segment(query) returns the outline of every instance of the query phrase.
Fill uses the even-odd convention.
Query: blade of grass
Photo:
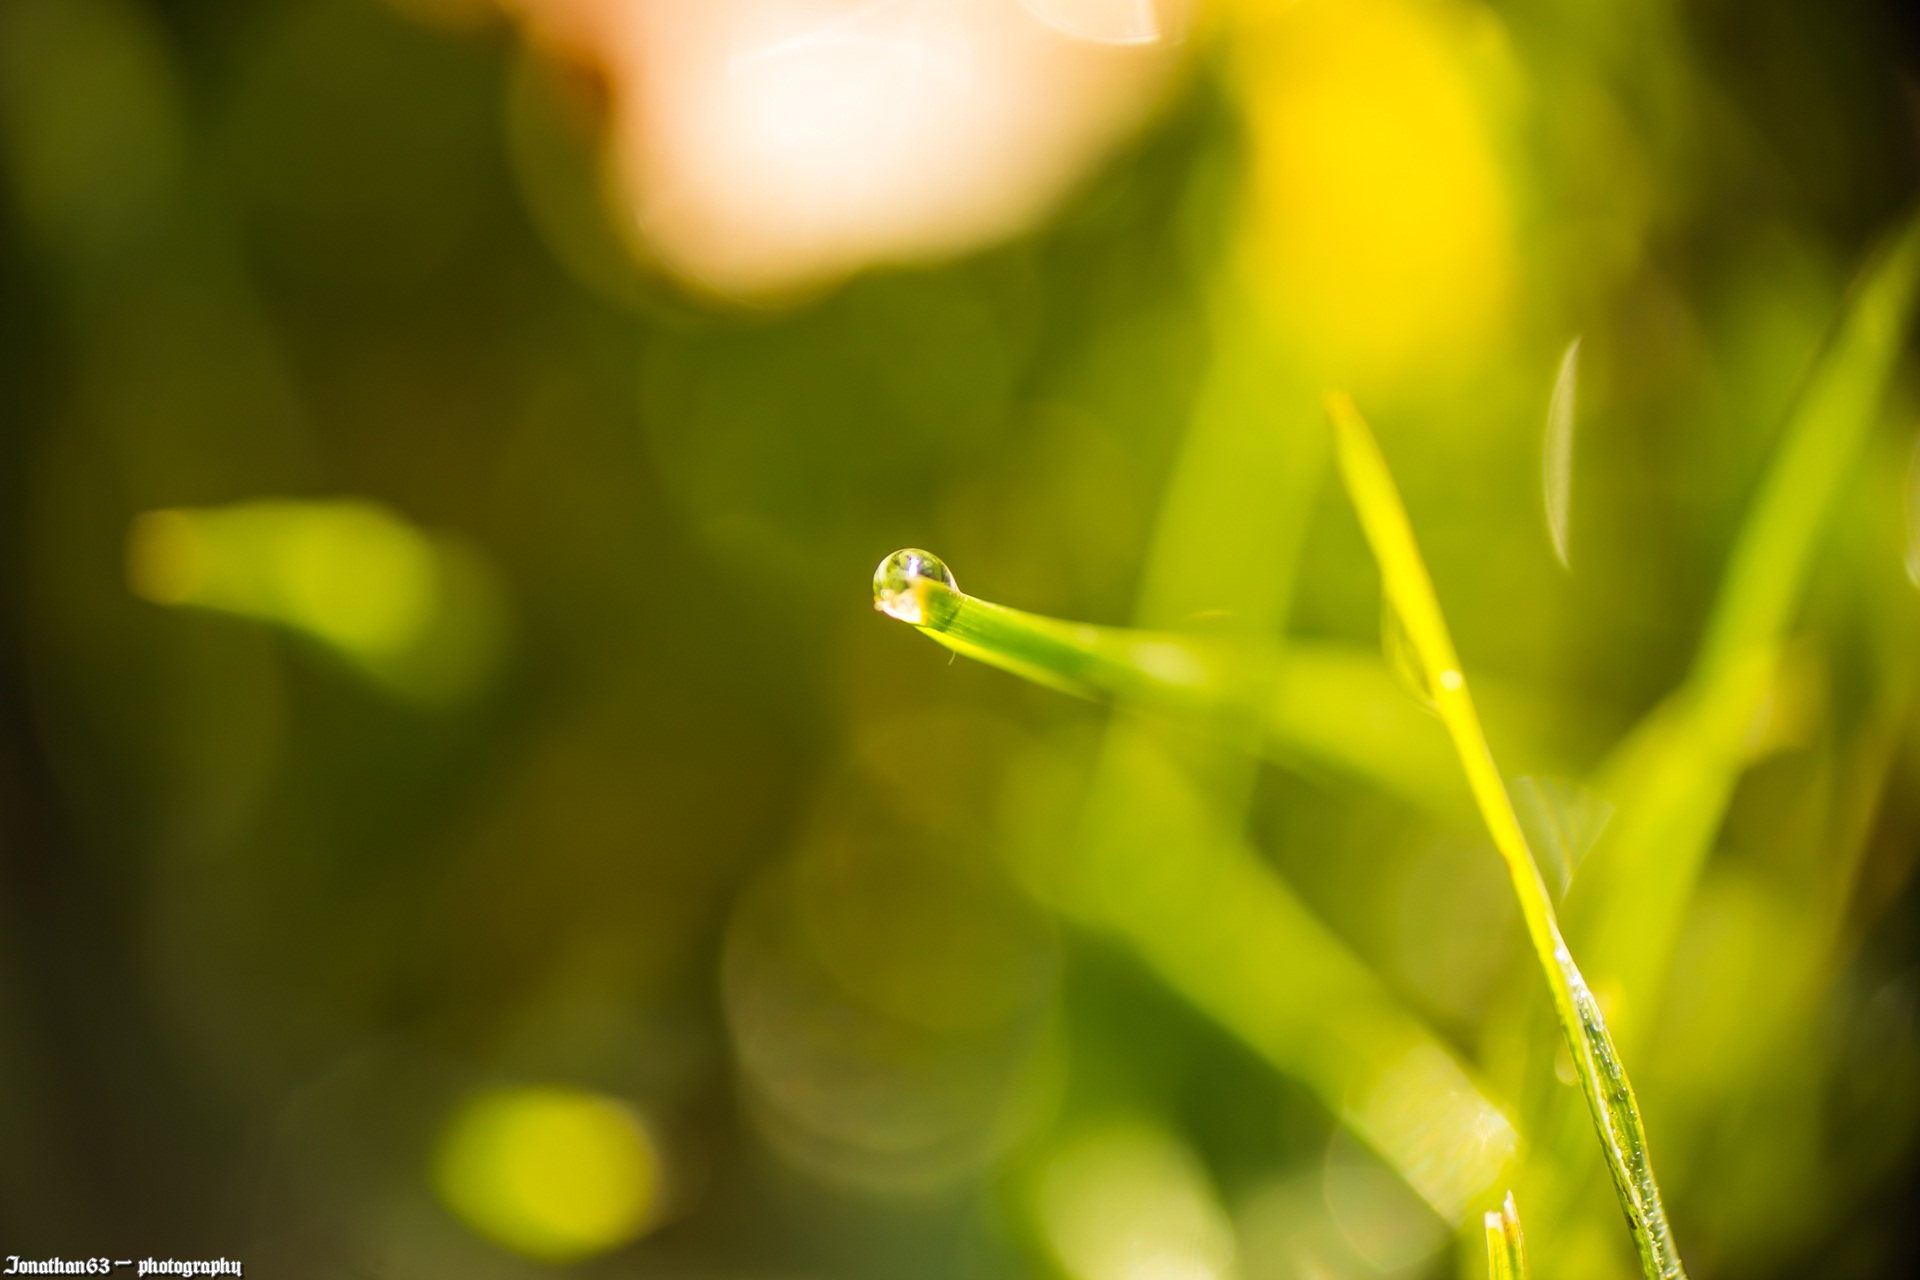
[[[1370,430],[1348,397],[1332,392],[1326,406],[1335,428],[1335,458],[1382,576],[1385,597],[1399,615],[1420,661],[1485,823],[1507,866],[1527,931],[1543,972],[1645,1273],[1650,1280],[1672,1280],[1685,1274],[1667,1224],[1637,1104],[1598,1007],[1561,935],[1548,890],[1531,853],[1474,708],[1470,692],[1402,500]]]
[[[1524,1240],[1513,1195],[1509,1191],[1500,1210],[1485,1212],[1484,1219],[1488,1256],[1489,1280],[1528,1280],[1528,1268]]]
[[[1572,480],[1579,359],[1581,338],[1576,337],[1567,348],[1560,363],[1551,397],[1543,445],[1542,468],[1543,495],[1550,535],[1556,555],[1563,568],[1570,568],[1569,554]]]
[[[959,591],[938,559],[918,550],[891,555],[876,576],[876,606],[955,652],[1057,691],[1091,699],[1103,698],[1205,722],[1248,750],[1266,753],[1282,764],[1316,766],[1366,781],[1417,805],[1453,817],[1471,810],[1442,727],[1407,698],[1376,653],[1333,644],[1279,644],[1247,637],[1136,630],[1066,622],[994,604]],[[921,567],[905,586],[883,587],[889,569],[909,559]]]
[[[1822,531],[1871,431],[1913,310],[1920,269],[1919,221],[1908,226],[1865,273],[1846,314],[1809,378],[1770,470],[1743,525],[1688,682],[1633,734],[1602,772],[1601,789],[1619,804],[1619,820],[1587,869],[1591,891],[1570,905],[1570,927],[1592,942],[1587,950],[1596,978],[1621,995],[1617,1017],[1623,1042],[1631,1045],[1650,1022],[1692,894],[1747,759],[1749,738],[1766,705],[1779,649],[1798,609]]]

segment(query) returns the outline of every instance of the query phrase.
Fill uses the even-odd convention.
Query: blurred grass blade
[[[1509,1191],[1500,1210],[1487,1212],[1484,1217],[1488,1254],[1488,1280],[1527,1280],[1528,1272],[1524,1240],[1513,1195]]]
[[[1636,1101],[1601,1014],[1560,933],[1546,885],[1533,858],[1473,706],[1471,695],[1400,495],[1370,430],[1346,395],[1329,394],[1326,405],[1335,427],[1335,457],[1390,597],[1425,668],[1442,719],[1451,736],[1486,825],[1507,866],[1528,932],[1544,974],[1647,1278],[1668,1280],[1685,1274],[1666,1221]]]
[[[1133,716],[1116,716],[1109,725],[1080,821],[1081,902],[1104,927],[1118,932],[1169,986],[1315,1094],[1446,1219],[1456,1222],[1509,1168],[1518,1144],[1512,1125],[1443,1045],[1313,913],[1243,837],[1256,774],[1253,753],[1285,739],[1293,751],[1367,771],[1375,759],[1408,760],[1399,791],[1419,791],[1421,767],[1444,779],[1444,741],[1434,722],[1398,695],[1377,659],[1341,650],[1283,651],[1270,639],[1281,629],[1326,466],[1329,442],[1311,388],[1295,379],[1262,325],[1228,289],[1216,298],[1218,344],[1163,503],[1143,574],[1134,620],[1146,628],[1182,627],[1197,615],[1214,616],[1247,661],[1222,692],[1255,701],[1215,715],[1211,742]],[[1137,685],[1115,691],[1123,709],[1146,706]],[[1407,739],[1405,751],[1383,750],[1382,732]],[[1257,573],[1241,555],[1221,551],[1258,547]]]
[[[1821,532],[1871,431],[1909,323],[1920,273],[1920,223],[1914,223],[1877,259],[1855,291],[1851,305],[1809,379],[1767,475],[1741,530],[1688,682],[1633,733],[1602,772],[1604,789],[1621,805],[1616,830],[1587,873],[1591,889],[1576,894],[1569,924],[1584,938],[1596,978],[1620,990],[1621,1041],[1634,1044],[1657,1004],[1686,912],[1777,680],[1780,649],[1797,610]]]
[[[1542,457],[1543,494],[1548,525],[1555,552],[1563,567],[1570,567],[1569,548],[1569,526],[1579,361],[1581,338],[1577,337],[1568,346],[1560,363],[1548,410]]]
[[[1521,827],[1557,900],[1564,897],[1579,866],[1613,817],[1614,806],[1593,791],[1569,779],[1548,777],[1520,777],[1512,780],[1510,791]]]
[[[1408,701],[1374,653],[1335,646],[1281,648],[1270,640],[1286,613],[1296,563],[1324,473],[1328,442],[1314,395],[1288,380],[1284,365],[1244,316],[1228,316],[1162,507],[1140,589],[1135,618],[1145,627],[1177,626],[1199,614],[1235,629],[1225,636],[1161,636],[1159,643],[1234,648],[1256,671],[1207,696],[1265,698],[1214,718],[1210,735],[1176,732],[1141,714],[1114,717],[1085,784],[1046,779],[1080,755],[1069,748],[1044,752],[1012,771],[1009,796],[1024,796],[1028,812],[1009,826],[1029,886],[1075,922],[1121,940],[1168,987],[1311,1093],[1381,1155],[1438,1213],[1456,1222],[1510,1169],[1518,1143],[1512,1124],[1451,1052],[1306,905],[1243,836],[1261,742],[1291,762],[1329,764],[1371,777],[1413,799],[1443,802],[1461,792],[1439,724]],[[1130,711],[1193,701],[1191,686],[1176,691],[1112,666],[1150,633],[1067,630],[1067,638],[1088,643],[1093,664],[1078,669]],[[1258,574],[1220,547],[1261,547]],[[1008,627],[1020,616],[1000,613],[993,621]]]
[[[1197,770],[1147,722],[1120,719],[1110,727],[1085,808],[1084,830],[1077,842],[1044,818],[1014,824],[1023,844],[1023,878],[1077,924],[1121,938],[1162,981],[1281,1072],[1300,1083],[1376,1151],[1441,1215],[1455,1224],[1509,1172],[1519,1144],[1513,1123],[1445,1043],[1424,1025],[1235,831],[1203,762]]]
[[[1277,763],[1310,772],[1329,769],[1449,819],[1472,817],[1472,805],[1443,729],[1431,711],[1409,698],[1403,684],[1373,652],[1356,646],[1295,641],[1276,652],[1278,667],[1265,711],[1268,733],[1263,752]]]
[[[1905,494],[1906,539],[1905,560],[1908,578],[1916,587],[1920,587],[1920,440],[1916,440],[1907,471]]]
[[[1920,221],[1914,222],[1876,259],[1855,291],[1846,316],[1813,371],[1737,542],[1695,665],[1696,675],[1710,675],[1736,663],[1755,647],[1772,643],[1791,620],[1806,581],[1819,533],[1872,428],[1910,321],[1920,264]]]

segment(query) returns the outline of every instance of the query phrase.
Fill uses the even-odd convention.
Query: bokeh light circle
[[[515,1253],[549,1262],[576,1261],[611,1250],[638,1237],[654,1219],[664,1181],[658,1149],[637,1114],[619,1100],[582,1090],[552,1086],[528,1086],[485,1091],[466,1100],[445,1125],[435,1161],[434,1182],[441,1200],[473,1230]]]

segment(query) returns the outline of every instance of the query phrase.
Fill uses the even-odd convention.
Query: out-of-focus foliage
[[[1053,0],[491,5],[481,0],[9,0],[0,10],[0,1111],[0,1252],[242,1258],[260,1276],[595,1275],[1261,1280],[1481,1273],[1487,1214],[1515,1187],[1536,1276],[1632,1276],[1635,1262],[1508,888],[1331,473],[1320,392],[1338,382],[1366,408],[1401,489],[1507,785],[1633,1074],[1674,1231],[1692,1276],[1856,1276],[1911,1270],[1920,1105],[1920,726],[1914,351],[1894,297],[1850,290],[1909,213],[1918,33],[1881,0],[1307,0],[1186,5]],[[1073,698],[949,656],[868,607],[870,568],[900,546],[935,547],[980,598],[1100,626]]]

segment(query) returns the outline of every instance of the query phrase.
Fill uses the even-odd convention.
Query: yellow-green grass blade
[[[1486,1211],[1484,1219],[1488,1257],[1488,1272],[1490,1280],[1527,1280],[1528,1270],[1524,1239],[1513,1195],[1509,1191],[1499,1211]]]
[[[1301,765],[1364,781],[1411,803],[1451,817],[1470,811],[1442,725],[1410,699],[1375,652],[1323,642],[1283,645],[1246,637],[1148,631],[1068,622],[1001,606],[964,593],[942,576],[945,566],[927,552],[908,550],[891,555],[876,577],[876,605],[957,653],[1049,688],[1089,699],[1107,699],[1203,723],[1231,740],[1290,765]],[[922,566],[909,587],[890,589],[879,585],[905,557]]]
[[[1386,601],[1399,615],[1493,841],[1505,861],[1532,945],[1538,957],[1644,1270],[1650,1280],[1670,1280],[1685,1274],[1666,1221],[1637,1103],[1598,1006],[1561,935],[1548,890],[1531,853],[1474,708],[1471,694],[1399,492],[1371,432],[1347,396],[1330,394],[1326,405],[1335,427],[1335,458],[1381,572]]]

